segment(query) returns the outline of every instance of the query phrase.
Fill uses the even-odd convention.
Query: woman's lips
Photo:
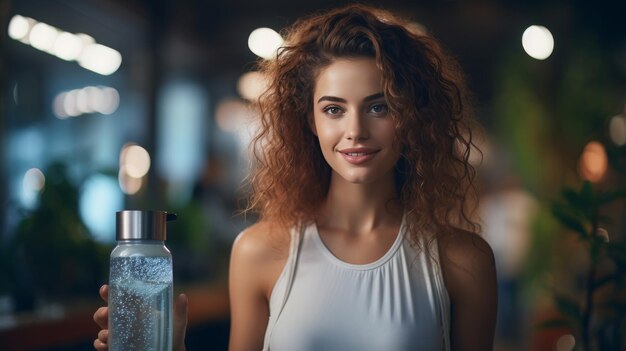
[[[374,158],[376,153],[380,150],[366,148],[351,148],[339,150],[340,154],[344,157],[345,160],[352,164],[358,165],[366,162]]]

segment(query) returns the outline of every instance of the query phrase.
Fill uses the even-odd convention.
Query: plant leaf
[[[562,191],[562,195],[563,197],[569,205],[577,209],[584,210],[587,204],[584,202],[579,193],[575,190],[571,188],[567,187],[565,187]]]
[[[565,226],[570,229],[575,231],[581,235],[581,237],[585,237],[589,235],[588,234],[582,221],[570,212],[566,210],[563,206],[556,204],[552,207],[552,212],[555,217]]]
[[[594,196],[593,189],[591,182],[587,181],[585,181],[582,186],[580,193],[580,197],[582,202],[589,204],[593,204],[594,200]]]

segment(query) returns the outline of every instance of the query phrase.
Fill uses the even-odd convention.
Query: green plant
[[[552,213],[562,225],[578,236],[588,253],[588,266],[583,274],[583,288],[576,298],[555,292],[554,298],[556,306],[562,317],[545,321],[540,326],[545,328],[554,327],[565,327],[571,330],[580,342],[578,349],[585,351],[596,350],[623,350],[626,324],[626,245],[621,242],[610,242],[608,233],[599,225],[609,219],[602,215],[601,210],[607,205],[621,198],[626,198],[626,190],[603,192],[597,192],[589,182],[585,182],[579,190],[566,187],[562,192],[562,199],[555,201],[552,207]]]
[[[65,299],[81,295],[92,295],[104,281],[110,248],[94,241],[89,234],[79,214],[79,189],[68,178],[65,166],[59,163],[55,163],[46,168],[46,185],[40,197],[38,206],[32,210],[22,210],[23,216],[8,244],[13,270],[13,294],[17,296],[25,294],[41,298]],[[28,309],[33,306],[23,306]]]

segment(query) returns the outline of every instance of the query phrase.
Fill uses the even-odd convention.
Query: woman
[[[254,141],[255,164],[250,180],[252,191],[250,209],[260,214],[260,221],[239,235],[232,249],[230,273],[231,321],[230,350],[487,350],[492,348],[497,299],[493,254],[487,243],[474,233],[479,227],[468,216],[475,172],[468,161],[471,144],[471,117],[459,68],[429,36],[411,32],[406,24],[389,13],[362,6],[354,5],[298,21],[287,33],[286,43],[275,60],[261,62],[261,71],[270,78],[270,87],[259,101],[262,128]],[[179,297],[176,344],[183,350],[185,297]],[[102,331],[95,343],[97,349],[106,348],[106,330]],[[95,320],[105,329],[105,308],[96,313]]]

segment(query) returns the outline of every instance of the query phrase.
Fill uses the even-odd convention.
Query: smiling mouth
[[[359,165],[367,162],[374,158],[375,156],[380,150],[372,149],[345,149],[339,151],[345,160],[350,163],[355,165]]]
[[[373,148],[365,147],[352,147],[348,148],[345,148],[336,150],[343,154],[353,156],[360,156],[374,154],[380,151],[381,150]]]
[[[372,154],[375,152],[344,152],[345,155],[352,156],[352,157],[363,156]]]

